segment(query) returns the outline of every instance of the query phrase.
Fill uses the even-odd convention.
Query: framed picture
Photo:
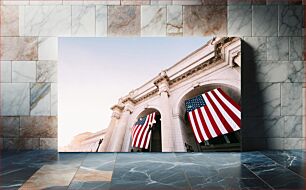
[[[207,37],[205,38],[80,38],[60,38],[59,47],[59,151],[86,152],[182,152],[227,151],[240,150],[241,106],[241,88],[241,43],[239,38],[229,37]]]

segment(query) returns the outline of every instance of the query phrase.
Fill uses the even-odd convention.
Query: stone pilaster
[[[127,97],[122,101],[124,105],[124,108],[120,118],[119,122],[116,126],[115,130],[112,135],[112,142],[110,142],[110,146],[109,147],[111,152],[120,152],[122,148],[123,143],[127,125],[131,113],[132,113],[134,105],[134,102],[132,98],[131,97]]]
[[[104,152],[108,151],[111,138],[116,125],[118,122],[120,118],[123,107],[119,105],[115,105],[111,108],[113,111],[110,123],[107,129],[107,132],[104,138],[101,146],[99,150],[99,152]]]
[[[162,152],[170,152],[174,151],[174,147],[172,131],[173,129],[171,123],[171,108],[169,100],[169,94],[170,96],[169,89],[169,82],[168,84],[169,79],[166,73],[164,71],[160,73],[158,79],[153,83],[158,87],[159,91],[160,99],[161,119],[161,126],[162,146]]]

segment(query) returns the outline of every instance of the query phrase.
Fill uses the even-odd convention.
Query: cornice
[[[233,59],[240,55],[240,50],[239,48],[238,52],[236,48],[239,47],[240,49],[240,44],[239,42],[239,46],[234,47],[235,51],[225,50],[229,46],[234,43],[241,39],[234,37],[227,37],[223,38],[214,38],[211,40],[204,46],[201,48],[205,48],[209,46],[214,46],[214,56],[193,68],[187,71],[172,79],[168,75],[166,70],[164,70],[152,81],[155,86],[151,91],[140,97],[133,99],[133,94],[130,93],[127,97],[122,100],[124,104],[128,101],[132,102],[133,104],[137,104],[142,102],[154,96],[156,96],[161,92],[159,88],[162,83],[166,83],[168,86],[170,88],[180,82],[188,79],[199,73],[209,69],[214,66],[219,64],[225,61],[229,62],[230,65],[232,65],[234,61]],[[189,57],[195,54],[200,51],[199,49],[189,55],[181,61],[179,63],[187,59]],[[231,55],[225,55],[229,53]],[[226,59],[230,58],[230,60]]]

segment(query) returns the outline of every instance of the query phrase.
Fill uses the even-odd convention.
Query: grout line
[[[289,170],[300,177],[304,179],[306,177],[304,177],[290,169],[279,163],[275,160],[267,155],[261,152],[259,152],[270,159],[279,165],[288,170]]]
[[[110,184],[109,188],[110,190],[113,183],[113,175],[115,170],[115,166],[117,162],[118,152],[113,153],[115,154],[115,157],[113,167],[111,180],[109,184]]]
[[[298,177],[302,179],[302,180],[306,180],[304,179],[306,178],[302,177],[291,170],[280,164],[274,160],[264,154],[260,151],[255,151],[259,153],[268,159],[272,161],[277,165],[275,166],[278,166],[284,169],[289,171],[289,173],[290,171],[292,175],[293,173],[293,175]],[[251,173],[253,173],[258,177],[261,179],[263,178],[261,178],[253,172]],[[243,165],[247,168],[249,167],[245,166],[245,164],[241,164]],[[249,170],[251,171],[250,168]]]
[[[180,168],[179,168],[183,174],[187,183],[191,190],[192,188],[191,183],[188,177],[187,176],[187,175],[184,169]],[[175,160],[178,164],[179,160],[178,160],[175,152],[172,154],[174,154]],[[191,152],[190,154],[192,154]]]
[[[260,180],[270,188],[274,190],[274,188],[264,180],[255,173],[244,164],[242,162],[241,165],[242,166],[244,167],[251,172],[253,174]]]
[[[80,168],[84,162],[88,155],[88,153],[85,153],[86,155],[78,167],[76,171],[69,184],[67,188],[68,190],[75,177]],[[60,152],[57,153],[60,154]]]

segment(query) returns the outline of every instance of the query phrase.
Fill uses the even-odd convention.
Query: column
[[[174,151],[177,152],[186,152],[185,144],[184,144],[182,128],[184,125],[184,124],[181,117],[177,114],[177,115],[172,116],[173,133],[174,141]]]
[[[110,151],[115,152],[120,152],[122,148],[123,143],[127,125],[130,115],[132,112],[133,105],[132,101],[128,100],[127,101],[123,103],[125,104],[123,112],[114,132],[113,133],[111,140],[112,146],[110,146]]]
[[[168,78],[165,72],[161,72],[159,78],[155,81],[155,85],[158,86],[159,90],[160,98],[161,120],[161,126],[162,146],[162,152],[170,152],[174,151],[173,135],[172,134],[173,127],[171,123],[171,109],[169,99],[169,89]]]
[[[108,151],[108,146],[109,148],[111,138],[116,125],[118,122],[120,118],[120,115],[122,111],[123,107],[122,107],[118,105],[114,105],[111,109],[113,110],[110,123],[107,129],[107,132],[104,138],[103,137],[103,141],[99,150],[99,152],[104,152]]]

